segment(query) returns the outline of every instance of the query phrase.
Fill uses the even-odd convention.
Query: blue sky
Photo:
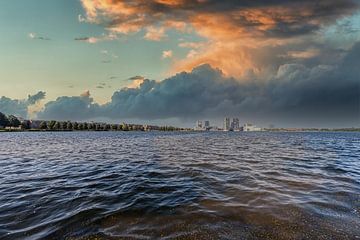
[[[175,32],[170,32],[166,41],[158,42],[144,40],[141,32],[121,37],[112,41],[105,41],[93,44],[73,40],[78,37],[99,36],[108,32],[101,26],[78,21],[79,14],[86,15],[79,1],[67,0],[63,1],[49,0],[28,1],[14,0],[12,1],[0,1],[0,58],[2,86],[0,90],[0,96],[4,95],[13,98],[21,98],[30,93],[40,90],[46,91],[48,100],[63,95],[78,95],[86,90],[90,90],[99,102],[107,102],[114,91],[129,84],[128,78],[139,75],[154,79],[161,79],[167,75],[172,59],[161,59],[162,51],[172,49],[176,51],[176,56],[181,57],[186,54],[185,50],[177,47],[179,37],[193,38],[193,36],[180,36]],[[50,41],[38,40],[29,38],[29,33],[34,33],[36,36],[50,38]],[[107,87],[100,89],[96,88],[101,83],[106,83]],[[103,54],[105,50],[109,54]]]

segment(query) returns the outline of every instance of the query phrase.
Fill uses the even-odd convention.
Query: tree
[[[56,122],[53,127],[54,130],[60,130],[61,129],[61,125],[60,122]]]
[[[48,125],[47,127],[47,123],[48,122],[45,121],[41,122],[39,126],[41,130],[42,129],[44,130],[47,129]]]
[[[78,130],[78,124],[79,123],[75,122],[73,124],[73,130]]]
[[[0,112],[0,128],[2,127],[4,128],[8,126],[9,125],[9,121],[5,114],[4,114]]]
[[[73,125],[70,121],[68,122],[67,123],[66,127],[67,129],[68,130],[72,130],[73,129]]]
[[[12,115],[10,115],[8,116],[9,126],[12,127],[18,127],[22,124],[21,123],[16,116]]]
[[[123,130],[123,128],[122,124],[118,124],[118,130],[121,131]]]
[[[122,130],[125,131],[129,131],[129,128],[127,124],[125,123],[123,123],[122,126]]]
[[[30,129],[31,127],[31,122],[28,120],[24,120],[21,124],[22,128],[25,129]]]
[[[48,127],[50,130],[54,130],[54,127],[56,123],[57,122],[53,120],[49,122],[48,123]]]
[[[83,126],[84,130],[88,130],[89,126],[89,125],[86,121],[84,124],[83,122]]]
[[[116,124],[112,124],[111,126],[111,130],[113,130],[114,131],[118,129],[118,126]]]
[[[78,126],[78,130],[84,130],[84,124],[83,123],[79,123]]]
[[[61,122],[60,125],[60,129],[63,130],[67,130],[67,123],[65,122]]]
[[[93,123],[89,123],[88,125],[88,129],[91,130],[95,130],[95,124]]]

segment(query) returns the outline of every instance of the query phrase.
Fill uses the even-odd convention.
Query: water
[[[360,133],[191,133],[133,132],[47,132],[43,133],[0,133],[0,239],[360,239]]]

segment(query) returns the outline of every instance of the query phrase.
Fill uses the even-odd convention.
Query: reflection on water
[[[360,239],[360,133],[215,133],[73,132],[47,133],[0,133],[0,239],[151,239],[155,238],[170,239],[176,238],[181,239]]]

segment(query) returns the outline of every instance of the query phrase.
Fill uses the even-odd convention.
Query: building
[[[203,130],[203,125],[201,120],[198,120],[196,123],[196,125],[194,129],[195,130],[199,131]]]
[[[243,129],[243,131],[262,131],[262,129],[258,127],[257,127],[254,125],[249,123],[245,123],[247,124],[244,124]]]
[[[210,121],[206,120],[204,122],[204,128],[206,129],[210,128]]]
[[[229,131],[231,128],[230,122],[230,118],[226,117],[225,119],[224,117],[223,130],[225,131]]]
[[[231,129],[234,131],[238,131],[240,130],[240,126],[239,119],[237,118],[233,118],[232,121],[231,125]]]

